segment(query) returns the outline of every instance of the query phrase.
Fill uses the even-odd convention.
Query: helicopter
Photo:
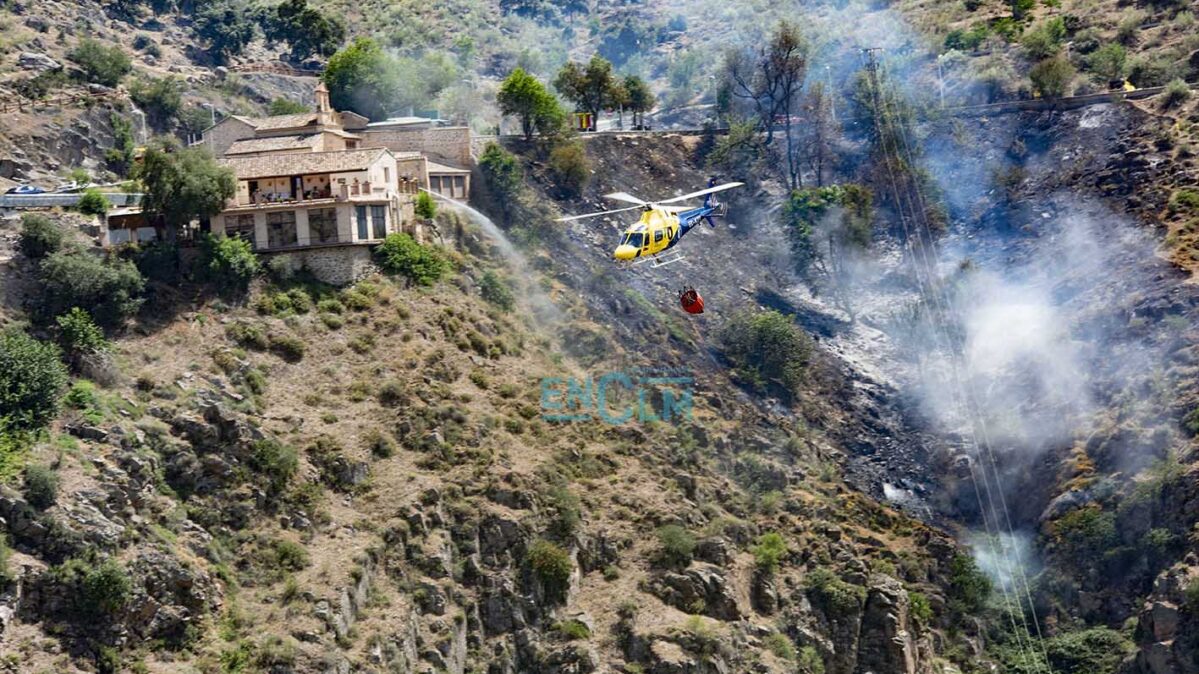
[[[703,220],[715,227],[714,217],[725,215],[724,206],[712,197],[716,193],[742,186],[743,182],[729,182],[718,186],[712,178],[707,189],[655,202],[648,202],[625,192],[606,193],[605,198],[636,204],[632,207],[559,218],[560,223],[640,209],[642,213],[640,219],[626,230],[613,253],[614,259],[622,261],[631,261],[635,264],[651,260],[651,268],[658,268],[682,260],[683,256],[676,251],[660,258],[659,255],[674,247],[682,237]],[[697,207],[677,206],[673,204],[695,198],[705,196],[704,205]]]

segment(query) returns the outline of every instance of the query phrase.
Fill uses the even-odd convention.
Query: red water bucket
[[[689,288],[680,293],[680,302],[683,309],[690,314],[702,314],[704,311],[704,303],[702,297],[693,288]]]

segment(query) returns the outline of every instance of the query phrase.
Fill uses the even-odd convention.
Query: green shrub
[[[435,217],[437,208],[434,198],[427,192],[421,191],[417,196],[415,202],[415,212],[416,216],[426,220],[431,220]]]
[[[558,545],[543,539],[535,541],[530,547],[527,556],[527,560],[535,578],[539,581],[545,591],[548,600],[555,603],[560,602],[565,599],[573,569],[573,565],[569,553]]]
[[[660,548],[660,557],[665,564],[676,566],[685,566],[691,562],[696,545],[696,538],[682,526],[672,524],[660,527],[657,532]]]
[[[134,263],[113,258],[103,259],[89,252],[61,250],[46,257],[41,263],[39,276],[42,283],[42,293],[36,308],[47,318],[65,313],[73,307],[83,307],[101,326],[117,326],[136,313],[142,302],[141,295],[144,288],[144,280]]]
[[[166,130],[171,126],[178,116],[183,104],[182,95],[186,84],[177,77],[168,76],[148,80],[136,80],[129,89],[130,97],[136,105],[144,111],[151,125],[160,130]]]
[[[800,674],[825,674],[825,669],[823,661],[818,651],[813,646],[804,646],[799,650],[797,666]]]
[[[1042,60],[1031,69],[1029,75],[1034,88],[1043,98],[1050,99],[1059,98],[1068,94],[1070,86],[1076,71],[1067,58],[1059,55]]]
[[[48,342],[40,341],[17,329],[0,333],[0,434],[9,429],[36,429],[44,426],[58,415],[61,396],[67,383],[67,370],[61,361],[58,347]]]
[[[849,583],[839,578],[832,570],[825,568],[816,568],[804,577],[805,587],[812,602],[823,609],[829,615],[835,617],[850,615],[860,609],[866,597],[866,588]]]
[[[549,159],[549,168],[551,176],[558,187],[568,196],[578,196],[590,178],[591,168],[581,141],[560,144],[551,151]]]
[[[36,508],[45,509],[55,504],[57,498],[59,485],[59,478],[56,472],[47,466],[39,465],[30,465],[26,467],[24,482],[24,493],[27,501]]]
[[[395,454],[397,447],[395,440],[389,435],[378,431],[373,431],[367,438],[367,445],[374,457],[382,459],[389,458]]]
[[[432,285],[449,271],[450,265],[435,249],[418,244],[410,235],[403,233],[394,233],[387,236],[383,243],[376,248],[376,254],[383,269],[389,273],[400,275],[419,285]]]
[[[28,213],[21,216],[21,229],[19,243],[21,251],[28,257],[32,259],[40,259],[58,251],[62,248],[65,237],[63,229],[55,222],[45,215],[34,213]]]
[[[338,330],[344,326],[344,320],[340,315],[332,313],[320,313],[320,319],[326,327],[332,330]]]
[[[487,271],[480,280],[479,284],[481,297],[504,311],[510,311],[516,303],[510,282],[493,271]]]
[[[511,224],[512,216],[517,212],[524,190],[524,180],[523,171],[516,157],[496,143],[490,143],[481,155],[478,162],[484,185],[496,206],[500,209],[505,224]]]
[[[1055,17],[1041,23],[1025,32],[1021,39],[1021,44],[1031,60],[1039,60],[1052,56],[1058,52],[1062,41],[1067,34],[1062,17]]]
[[[283,491],[297,471],[299,465],[297,452],[294,448],[272,439],[263,439],[254,443],[250,461],[251,467],[260,473],[267,477],[271,489],[276,493]]]
[[[1185,102],[1191,95],[1191,91],[1190,87],[1185,81],[1180,78],[1174,78],[1166,86],[1163,92],[1162,107],[1168,109],[1176,107]]]
[[[305,354],[306,347],[302,340],[294,336],[288,335],[275,334],[270,336],[270,350],[277,355],[289,362],[298,362],[302,360]]]
[[[1169,58],[1162,56],[1151,57],[1147,56],[1141,56],[1130,60],[1128,67],[1128,81],[1140,88],[1166,85],[1171,80],[1182,75],[1177,65]]]
[[[76,206],[76,210],[84,215],[103,216],[107,213],[111,206],[106,197],[98,189],[90,188],[83,192]]]
[[[945,38],[944,45],[945,50],[972,51],[978,49],[988,34],[988,26],[984,23],[980,23],[968,30],[958,29],[950,31]]]
[[[383,384],[380,388],[378,394],[378,399],[381,404],[387,407],[395,407],[403,403],[406,398],[406,389],[402,383],[394,379]]]
[[[773,632],[765,637],[763,641],[769,651],[779,658],[786,661],[795,661],[797,657],[796,651],[790,639],[785,635],[777,632]]]
[[[949,583],[948,600],[949,608],[956,613],[966,616],[976,615],[985,605],[993,589],[992,582],[978,567],[973,557],[959,553],[951,560],[949,568]]]
[[[273,541],[270,548],[271,559],[276,568],[289,571],[301,571],[309,565],[309,554],[303,545],[290,539],[278,538]]]
[[[132,69],[132,60],[118,45],[106,46],[95,39],[84,39],[72,50],[68,53],[67,58],[79,66],[86,80],[109,87],[115,87]]]
[[[198,269],[201,277],[224,293],[245,293],[254,277],[261,272],[261,265],[249,242],[237,237],[221,237],[205,236],[201,242],[201,252]]]
[[[1046,640],[1045,644],[1048,660],[1053,672],[1063,674],[1094,674],[1115,672],[1124,658],[1136,648],[1120,633],[1105,627],[1097,627],[1081,631],[1062,634]]]
[[[72,307],[70,311],[56,318],[58,329],[58,341],[68,356],[74,359],[80,356],[105,350],[109,346],[102,331],[85,311],[77,307]]]
[[[923,626],[930,626],[933,615],[932,608],[927,596],[922,593],[913,591],[908,591],[908,596],[912,616]]]
[[[270,340],[264,331],[258,326],[243,322],[236,322],[226,327],[226,335],[241,346],[252,349],[262,351],[267,350],[271,344]]]
[[[81,379],[74,382],[65,396],[64,395],[63,401],[69,408],[79,410],[84,410],[96,408],[100,403],[99,397],[96,391],[95,384],[87,380]]]
[[[770,532],[759,537],[756,545],[751,548],[758,569],[766,573],[775,573],[781,561],[788,551],[786,542],[781,535],[775,532]]]
[[[5,591],[14,579],[8,565],[11,552],[7,541],[7,537],[4,532],[0,532],[0,591]]]
[[[554,535],[562,539],[569,539],[577,532],[582,520],[579,498],[566,487],[562,486],[550,490],[548,500],[554,511],[555,515],[550,528]]]
[[[97,564],[80,558],[71,558],[47,571],[46,580],[62,589],[74,601],[74,610],[69,617],[80,622],[102,620],[107,622],[127,604],[132,594],[132,582],[125,570],[118,562],[110,558]]]
[[[320,300],[317,304],[317,307],[320,312],[335,314],[339,315],[345,312],[346,308],[342,302],[336,299],[330,298]]]
[[[313,108],[303,103],[284,98],[274,98],[268,106],[268,115],[275,116],[310,113]]]
[[[1193,613],[1199,613],[1199,578],[1192,578],[1184,589],[1184,595],[1186,604],[1189,610]]]
[[[374,305],[374,300],[371,296],[353,288],[341,293],[341,298],[344,305],[350,309],[356,311],[363,311],[368,309]]]
[[[307,314],[313,309],[313,302],[311,297],[305,289],[296,287],[288,290],[286,294],[289,299],[292,309],[298,314]]]
[[[788,317],[772,310],[757,313],[743,312],[732,317],[720,332],[725,354],[737,370],[738,374],[759,389],[764,389],[769,381],[779,382],[790,395],[797,394],[804,380],[806,369],[814,350],[811,338]]]
[[[1121,44],[1111,43],[1100,47],[1088,57],[1087,62],[1089,68],[1101,77],[1106,82],[1123,79],[1126,68],[1127,54],[1125,48]]]
[[[1076,560],[1091,560],[1102,555],[1118,544],[1119,538],[1117,533],[1115,512],[1106,511],[1096,505],[1088,505],[1068,512],[1053,523],[1053,531]]]
[[[552,629],[566,640],[584,640],[590,638],[591,632],[587,625],[580,621],[573,619],[553,623]]]

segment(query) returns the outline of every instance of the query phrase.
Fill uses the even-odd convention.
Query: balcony
[[[302,190],[291,188],[272,189],[260,188],[250,192],[248,196],[240,195],[226,202],[226,210],[242,210],[281,207],[304,207],[343,202],[387,200],[390,196],[387,185],[376,185],[369,182],[362,182],[353,184],[318,187]],[[244,181],[254,183],[259,181]]]

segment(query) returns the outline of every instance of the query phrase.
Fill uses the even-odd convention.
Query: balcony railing
[[[257,206],[265,207],[294,205],[325,201],[349,201],[355,198],[369,197],[377,199],[386,198],[388,194],[387,186],[372,185],[369,181],[348,185],[340,185],[335,189],[326,188],[306,191],[298,196],[289,191],[280,193],[259,191],[253,194],[250,199],[236,198],[227,202],[226,209],[242,208]]]

